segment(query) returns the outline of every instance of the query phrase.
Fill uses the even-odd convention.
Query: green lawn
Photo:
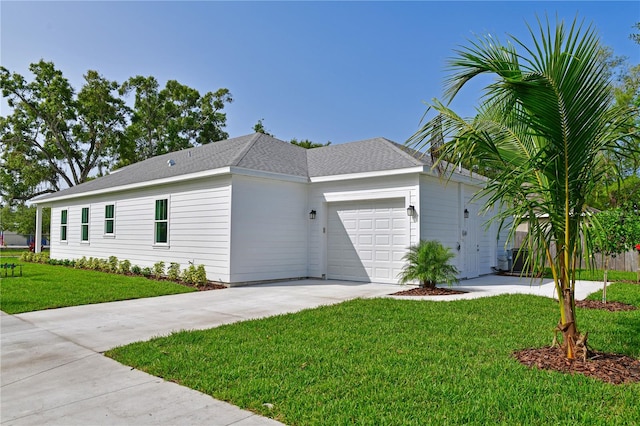
[[[121,362],[291,425],[333,425],[356,424],[382,425],[473,424],[538,425],[561,424],[636,424],[640,416],[640,384],[615,386],[582,376],[527,369],[511,357],[512,352],[519,349],[549,345],[559,314],[556,301],[529,295],[506,295],[465,301],[443,302],[379,299],[357,300],[287,315],[229,325],[209,330],[176,333],[170,336],[114,349],[106,354]],[[578,319],[581,330],[590,332],[590,342],[594,349],[640,357],[640,311],[612,312],[579,309]],[[618,284],[608,290],[609,300],[623,299],[640,307],[640,285]]]
[[[604,274],[603,270],[594,270],[582,269],[577,271],[576,276],[576,280],[597,281],[604,281]],[[637,272],[622,271],[618,271],[612,270],[608,272],[608,282],[622,281],[626,281],[637,282]],[[545,273],[545,278],[553,278],[553,277],[549,268],[546,268]]]
[[[29,263],[22,262],[16,257],[8,257],[3,249],[0,263],[18,263],[23,265],[23,277],[12,277],[9,270],[9,278],[4,278],[4,270],[0,269],[2,276],[0,284],[0,310],[12,314],[38,310],[80,305],[180,293],[195,291],[194,289],[166,281],[156,281],[141,277],[126,276],[45,264]],[[16,276],[19,271],[15,269]]]

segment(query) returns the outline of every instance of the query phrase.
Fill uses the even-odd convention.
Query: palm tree
[[[569,29],[561,20],[553,32],[547,19],[545,24],[538,19],[538,34],[529,26],[532,43],[530,47],[513,37],[505,46],[492,36],[485,36],[458,51],[450,63],[451,74],[446,83],[445,99],[450,102],[467,83],[482,74],[494,75],[495,80],[486,87],[482,104],[473,118],[465,120],[437,99],[429,107],[438,113],[438,117],[428,122],[407,141],[407,145],[420,149],[426,148],[436,132],[442,132],[447,142],[440,146],[437,157],[449,165],[480,164],[496,172],[480,194],[487,197],[486,210],[497,208],[500,225],[511,224],[510,240],[514,238],[517,225],[528,222],[528,264],[536,270],[546,262],[551,267],[560,308],[560,319],[556,331],[562,333],[562,345],[568,358],[573,359],[577,351],[586,356],[586,337],[579,333],[576,321],[574,296],[576,267],[592,247],[587,230],[591,217],[586,211],[586,200],[596,185],[611,168],[604,155],[625,132],[622,125],[632,112],[629,108],[615,107],[612,89],[605,64],[599,58],[600,43],[592,26],[585,29],[575,19]],[[548,216],[549,221],[538,221],[540,215]]]
[[[447,247],[445,247],[439,242],[434,240],[428,241],[422,240],[416,245],[411,246],[403,258],[407,262],[399,276],[400,283],[403,284],[417,280],[420,282],[420,287],[435,288],[437,283],[445,283],[450,285],[457,282],[457,277],[458,271],[456,267],[448,263],[454,256]]]

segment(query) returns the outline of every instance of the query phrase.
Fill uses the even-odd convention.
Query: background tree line
[[[85,74],[82,86],[77,92],[63,74],[53,63],[42,60],[29,66],[33,78],[30,82],[23,76],[0,66],[0,88],[11,110],[10,114],[0,117],[0,142],[2,149],[0,160],[0,195],[6,204],[18,204],[38,195],[53,192],[82,183],[96,176],[101,176],[116,168],[172,151],[209,143],[227,138],[224,107],[234,99],[226,87],[203,94],[174,80],[169,80],[162,89],[154,76],[135,76],[122,83],[107,79],[92,69]]]

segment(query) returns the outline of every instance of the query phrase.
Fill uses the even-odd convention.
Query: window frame
[[[81,207],[80,241],[83,245],[89,243],[90,239],[90,207]],[[85,211],[86,213],[86,223],[85,220]],[[85,228],[86,230],[86,239],[85,236]]]
[[[115,237],[115,203],[110,204],[105,204],[104,215],[104,222],[103,235],[106,237]],[[109,233],[108,226],[109,222],[111,225],[111,230]],[[108,216],[110,206],[110,210],[111,216]]]
[[[68,209],[61,209],[60,214],[60,241],[63,242],[68,242]]]
[[[169,208],[169,197],[156,199],[155,198],[154,205],[153,246],[168,247],[169,245],[169,219],[170,215]],[[159,225],[164,224],[164,241],[159,241],[160,231]],[[164,203],[164,209],[160,203]],[[158,209],[160,205],[160,212]]]

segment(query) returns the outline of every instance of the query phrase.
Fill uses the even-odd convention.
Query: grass
[[[287,315],[223,326],[211,330],[183,332],[110,350],[107,355],[121,362],[291,425],[350,424],[405,425],[449,424],[635,424],[640,417],[640,384],[615,386],[582,376],[527,369],[511,357],[512,352],[519,349],[549,345],[559,315],[557,303],[550,299],[528,295],[505,295],[496,297],[450,302],[413,301],[386,299],[357,300]],[[594,349],[640,357],[640,311],[612,312],[579,309],[578,319],[581,330],[590,332],[590,342]],[[609,300],[625,299],[639,306],[640,285],[618,284],[609,289]]]
[[[81,305],[189,292],[196,290],[172,282],[151,280],[143,277],[135,277],[43,264],[19,262],[19,258],[8,256],[6,251],[2,249],[2,256],[0,263],[19,263],[23,265],[23,277],[10,277],[4,278],[4,270],[2,270],[2,279],[0,285],[0,309],[5,312],[11,314],[47,309]]]
[[[604,281],[604,271],[602,270],[579,269],[576,273],[576,280],[597,281]],[[608,273],[608,282],[624,281],[637,282],[638,277],[636,272],[622,271],[610,270]],[[553,278],[550,269],[546,267],[545,272],[545,278]]]

